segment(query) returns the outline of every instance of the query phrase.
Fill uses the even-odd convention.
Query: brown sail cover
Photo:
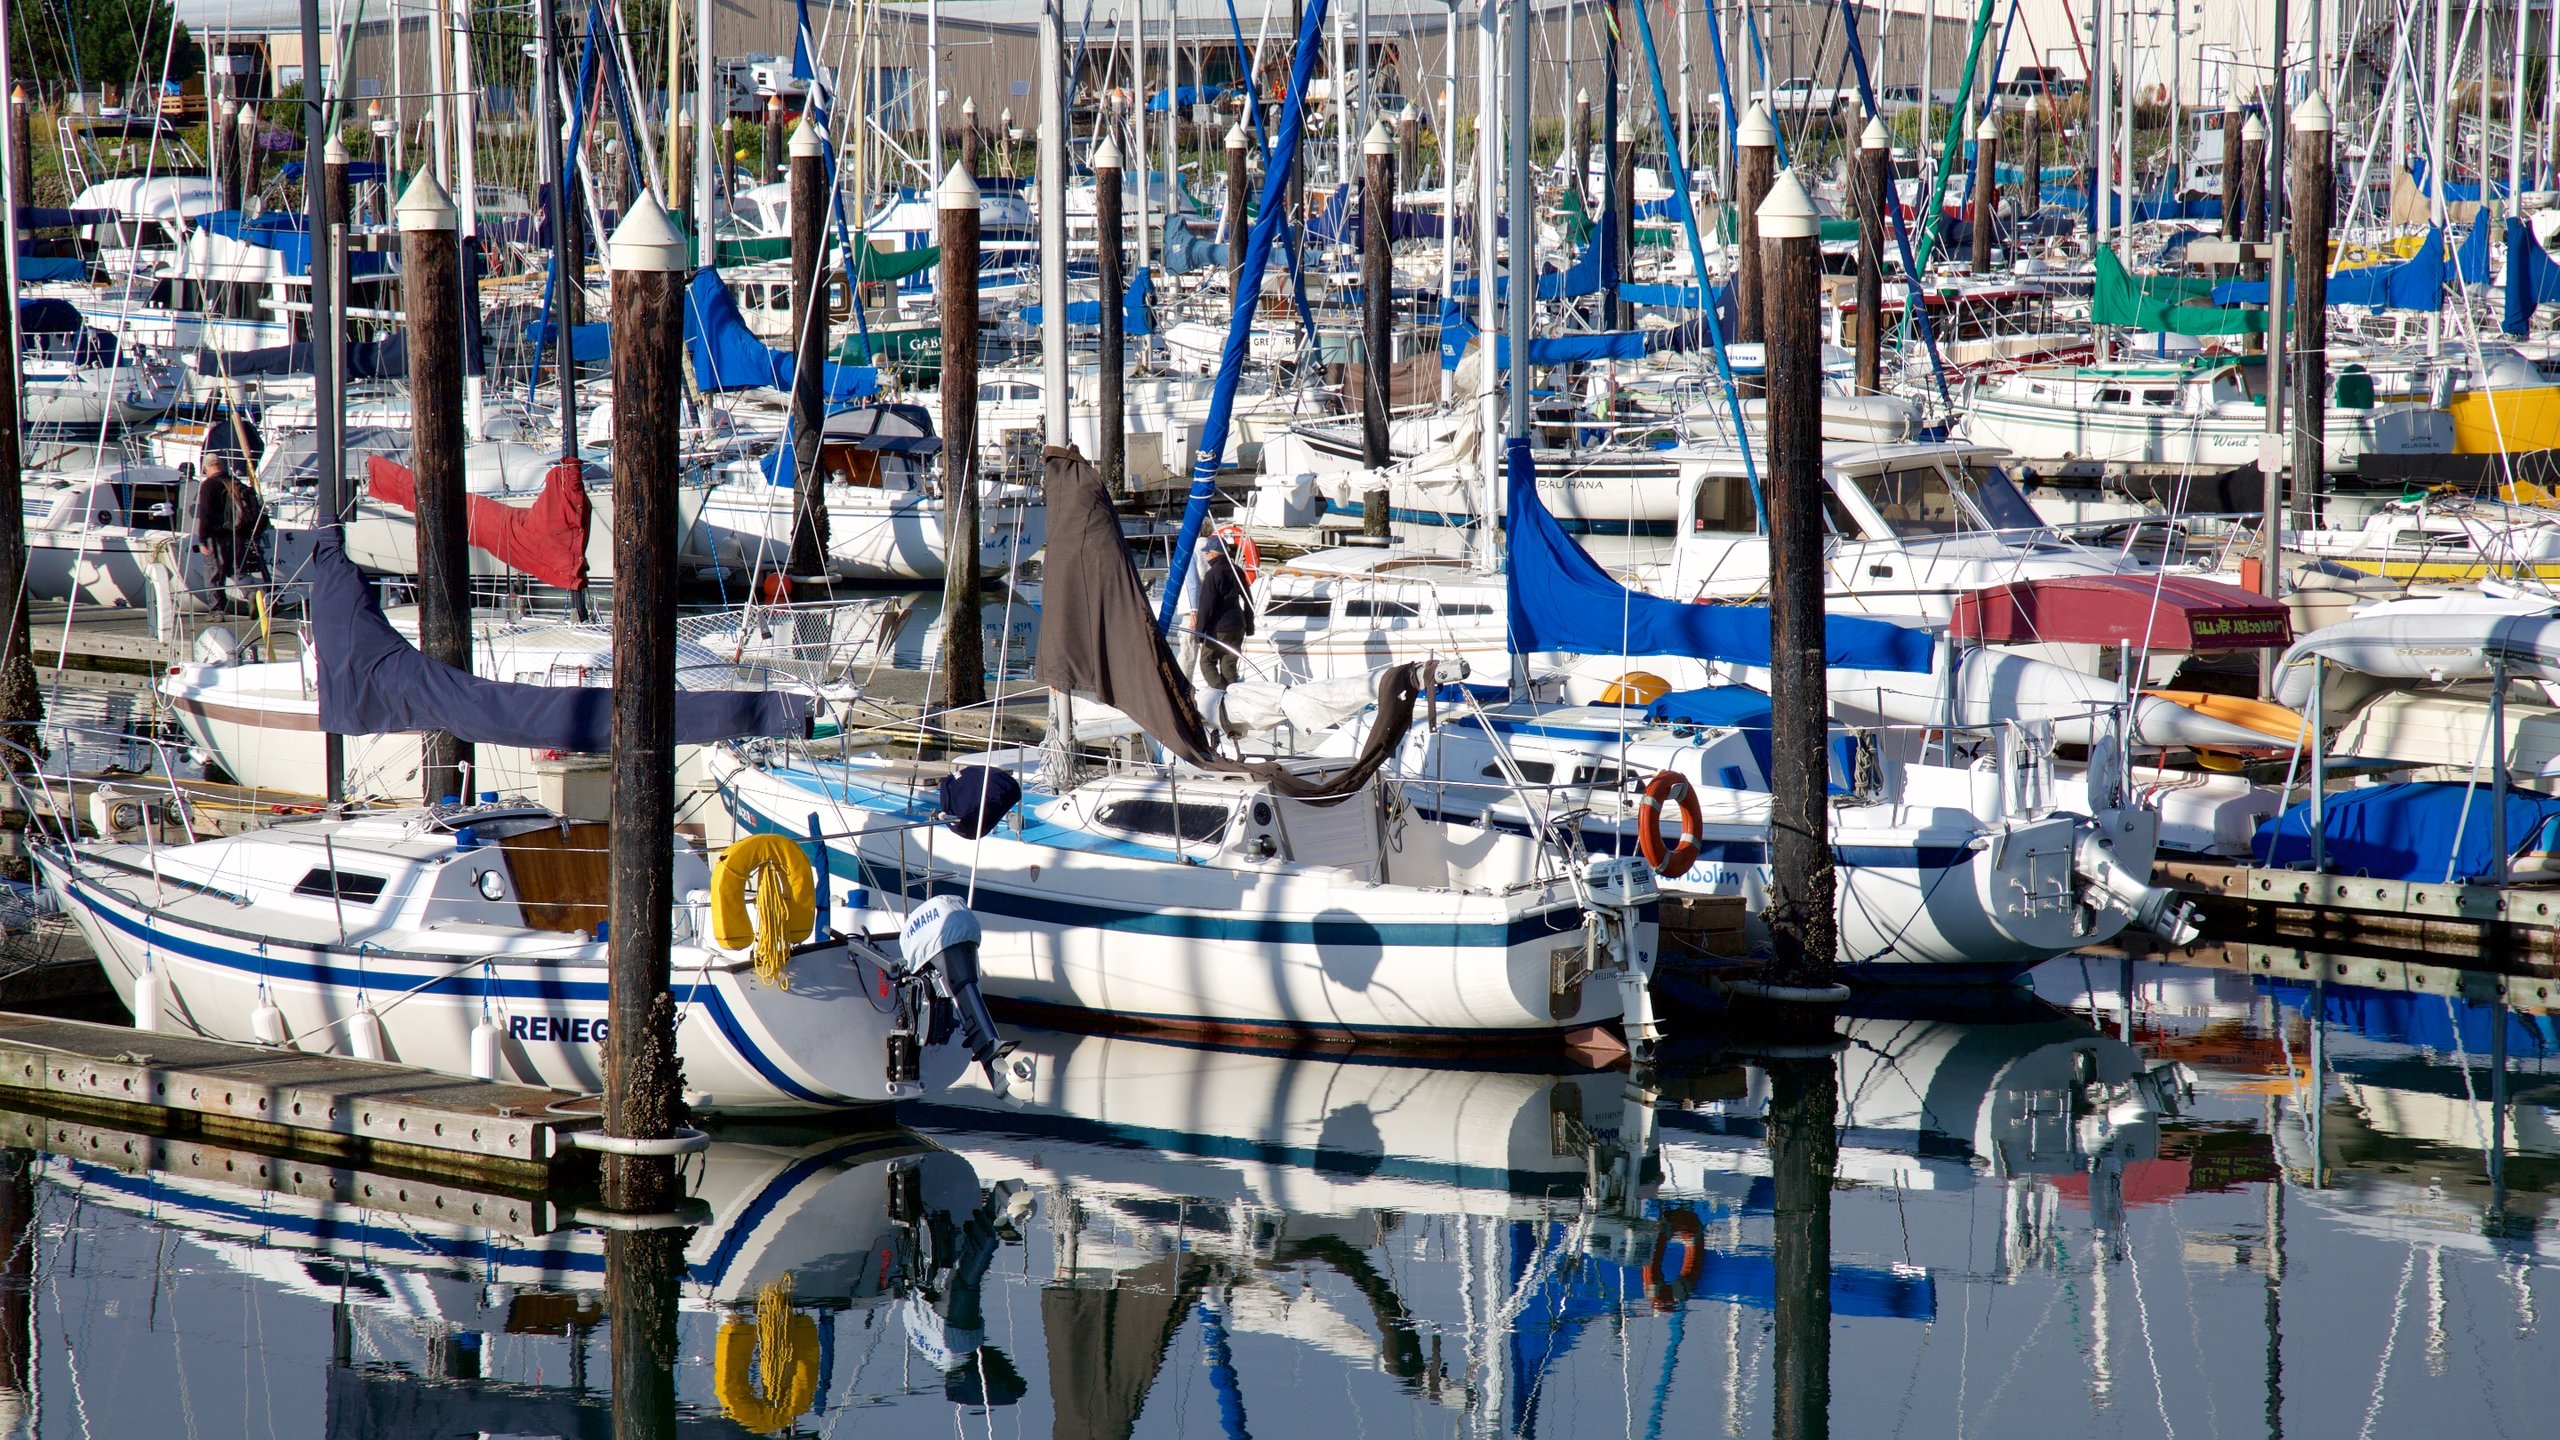
[[[1043,564],[1045,580],[1035,676],[1052,689],[1082,694],[1122,711],[1177,759],[1204,771],[1249,776],[1285,796],[1319,803],[1344,799],[1364,788],[1410,727],[1418,686],[1416,667],[1406,663],[1381,672],[1375,719],[1361,751],[1348,768],[1320,777],[1302,776],[1276,763],[1232,760],[1217,752],[1167,639],[1161,633],[1100,473],[1071,446],[1044,449],[1048,538]]]

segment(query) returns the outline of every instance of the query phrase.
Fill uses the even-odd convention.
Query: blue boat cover
[[[32,230],[65,228],[115,222],[119,217],[119,212],[113,208],[99,209],[78,209],[44,208],[21,205],[16,208],[17,229],[22,232]]]
[[[2460,183],[2448,181],[2445,186],[2445,200],[2450,204],[2479,202],[2482,198],[2482,187],[2478,182]],[[2408,158],[2405,168],[2416,188],[2431,197],[2428,163],[2424,155],[2413,155]],[[2508,185],[2503,180],[2492,183],[2491,189],[2494,197],[2503,198],[2509,193]],[[2529,184],[2528,189],[2539,188]]]
[[[78,307],[67,299],[48,298],[22,299],[18,302],[18,325],[21,336],[41,334],[73,334],[83,327],[85,319]]]
[[[797,369],[793,355],[767,346],[747,327],[733,297],[714,269],[698,270],[688,288],[684,319],[685,341],[699,387],[709,393],[757,387],[789,392]],[[870,397],[879,391],[877,367],[826,363],[822,397],[831,403]]]
[[[18,259],[18,276],[22,283],[57,281],[80,281],[87,277],[87,263],[76,256],[30,256],[21,254]]]
[[[1547,365],[1615,359],[1632,361],[1641,359],[1651,347],[1647,331],[1595,332],[1531,338],[1530,364]],[[1455,371],[1468,344],[1479,336],[1477,327],[1464,310],[1453,304],[1444,304],[1441,315],[1441,368]],[[1504,370],[1510,368],[1509,336],[1497,336],[1496,364]]]
[[[1148,267],[1139,267],[1131,277],[1124,296],[1123,313],[1124,333],[1132,337],[1151,335],[1152,278]],[[1099,299],[1088,301],[1070,301],[1067,307],[1067,323],[1071,326],[1098,326],[1101,314]],[[1027,325],[1041,324],[1043,309],[1038,304],[1024,308],[1022,318]]]
[[[1593,562],[1559,526],[1537,495],[1534,462],[1526,439],[1513,439],[1507,456],[1510,569],[1507,591],[1511,651],[1521,654],[1549,652],[1635,656],[1670,655],[1747,665],[1768,666],[1771,657],[1768,607],[1685,603],[1629,591]],[[1933,669],[1937,642],[1929,632],[1868,618],[1833,615],[1825,623],[1826,663],[1838,667],[1927,673]]]
[[[1167,113],[1174,105],[1189,106],[1204,104],[1216,104],[1239,92],[1236,87],[1185,85],[1170,90],[1158,89],[1148,95],[1145,108],[1151,113]]]
[[[234,209],[198,215],[193,223],[216,234],[278,252],[289,275],[308,275],[311,255],[307,215],[297,211],[266,210],[252,220]],[[389,252],[351,251],[344,256],[350,277],[390,272],[392,256]]]
[[[307,340],[279,346],[230,351],[201,348],[196,353],[197,370],[206,375],[239,378],[273,375],[308,375],[313,369],[312,347]],[[343,347],[347,379],[355,380],[405,379],[408,372],[405,331],[396,331],[379,340],[350,342]]]
[[[2534,238],[2529,227],[2520,221],[2511,219],[2506,222],[2507,259],[2503,327],[2507,334],[2520,338],[2529,334],[2535,309],[2541,304],[2560,303],[2560,266]]]
[[[1724,685],[1668,693],[1656,699],[1646,712],[1647,718],[1657,723],[1729,727],[1739,729],[1764,778],[1771,769],[1771,701],[1765,693],[1746,686]]]
[[[2327,864],[2334,874],[2431,883],[2485,878],[2494,871],[2489,786],[2456,782],[2405,782],[2349,790],[2327,797],[2323,823]],[[2259,864],[2279,866],[2310,861],[2309,801],[2304,801],[2260,826],[2252,848]],[[2545,821],[2560,815],[2560,798],[2516,788],[2508,792],[2506,832],[2510,845],[2521,846],[2533,838]]]
[[[2484,1058],[2492,1054],[2494,1029],[2503,1014],[2510,1059],[2546,1060],[2560,1053],[2560,1016],[2514,1011],[2444,995],[2375,991],[2329,983],[2317,990],[2308,983],[2277,979],[2260,981],[2281,1005],[2309,1015],[2316,1013],[2318,1019],[2372,1041],[2424,1048],[2447,1058],[2458,1052]],[[2446,1075],[2457,1088],[2461,1083],[2454,1073]]]
[[[596,754],[610,751],[612,689],[580,685],[548,686],[487,680],[427,657],[392,629],[333,528],[322,531],[308,567],[321,729],[344,736],[441,730],[471,744],[489,744]],[[779,691],[677,690],[673,697],[677,743],[706,744],[749,736],[781,737],[806,733],[806,698]]]
[[[570,339],[573,359],[581,364],[608,360],[611,352],[611,330],[608,322],[594,322],[572,327]],[[548,316],[538,317],[528,324],[525,331],[525,339],[537,348],[538,364],[552,359],[553,328]]]

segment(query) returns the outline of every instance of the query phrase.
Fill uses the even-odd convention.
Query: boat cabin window
[[[1833,533],[1846,537],[1855,538],[1864,535],[1866,526],[1859,516],[1847,506],[1834,489],[1826,485],[1823,491],[1825,514]]]
[[[2167,408],[2175,408],[2178,393],[2174,388],[2166,389],[2153,388],[2143,391],[2144,404]]]
[[[2127,387],[2101,387],[2097,395],[2097,402],[2103,404],[2130,404],[2132,400],[2132,393]]]
[[[1904,537],[1951,534],[1963,527],[1964,513],[1944,474],[1932,464],[1855,477],[1857,482],[1895,534]]]
[[[875,488],[881,486],[881,466],[879,453],[848,445],[828,445],[821,448],[821,466],[829,482],[842,485]]]
[[[295,895],[369,906],[379,899],[386,886],[386,878],[317,866],[307,871],[294,887]]]
[[[1439,614],[1445,618],[1488,616],[1493,613],[1493,607],[1489,603],[1475,602],[1443,602],[1439,607]]]
[[[1555,766],[1550,762],[1537,760],[1517,759],[1513,763],[1523,783],[1534,785],[1546,785],[1554,782]],[[1508,783],[1508,778],[1497,763],[1488,762],[1481,767],[1481,773],[1484,778]]]
[[[1744,534],[1757,533],[1758,523],[1748,480],[1741,476],[1719,475],[1702,478],[1697,488],[1692,517],[1692,531]]]
[[[1361,619],[1391,619],[1418,618],[1421,612],[1419,604],[1411,601],[1391,600],[1352,600],[1343,607],[1346,618]]]
[[[1293,596],[1273,600],[1262,609],[1264,618],[1306,618],[1321,621],[1330,617],[1333,602],[1328,596]]]
[[[1005,386],[1001,384],[984,384],[979,387],[978,398],[981,404],[1000,404],[1006,399]]]
[[[1228,807],[1202,803],[1178,803],[1163,799],[1134,798],[1113,801],[1103,806],[1095,818],[1097,824],[1135,834],[1168,839],[1177,835],[1186,842],[1209,844],[1222,839],[1230,817]]]
[[[2010,478],[1993,464],[1977,462],[1965,467],[1962,481],[1970,497],[1989,525],[1998,530],[2041,529],[2045,523]]]

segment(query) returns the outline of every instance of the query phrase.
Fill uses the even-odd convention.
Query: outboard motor
[[[2189,905],[2174,891],[2150,884],[2118,861],[2103,829],[2093,828],[2082,831],[2075,848],[2074,867],[2083,883],[2080,900],[2092,910],[2119,909],[2129,914],[2133,923],[2174,947],[2193,945],[2201,933]]]
[[[963,1043],[1001,1097],[1009,1088],[1000,1035],[981,994],[978,958],[982,932],[974,915],[956,896],[944,895],[926,900],[909,914],[900,936],[901,993],[900,1020],[910,1044],[938,1042],[956,1025]]]

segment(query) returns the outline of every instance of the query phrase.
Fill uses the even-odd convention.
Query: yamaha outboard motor
[[[981,993],[978,957],[982,931],[973,913],[954,896],[943,895],[925,901],[910,913],[900,935],[900,960],[905,976],[928,981],[935,1011],[926,1040],[937,1040],[947,1032],[942,1013],[947,1005],[950,1022],[957,1025],[961,1041],[982,1068],[999,1096],[1009,1087],[1000,1061],[1003,1045]]]

